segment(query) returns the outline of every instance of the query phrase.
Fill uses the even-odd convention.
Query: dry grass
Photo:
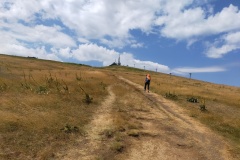
[[[94,111],[108,94],[106,87],[114,84],[113,91],[117,98],[113,106],[112,115],[114,122],[114,127],[110,132],[106,132],[106,136],[110,134],[110,149],[112,150],[99,159],[105,159],[123,151],[128,147],[128,143],[129,133],[141,130],[142,125],[136,119],[133,114],[135,111],[148,112],[145,107],[149,102],[132,88],[123,83],[118,83],[116,76],[120,75],[138,84],[143,85],[146,72],[138,69],[125,67],[118,67],[94,68],[87,66],[61,63],[52,61],[47,61],[36,59],[15,57],[0,55],[0,145],[0,159],[46,159],[53,158],[57,150],[65,148],[74,144],[77,137],[85,135],[84,127],[91,121]],[[151,86],[151,91],[164,96],[165,94],[170,92],[176,94],[178,98],[175,102],[190,112],[189,116],[194,117],[228,139],[232,144],[235,149],[232,153],[240,154],[240,88],[214,84],[155,72],[151,72],[152,79]],[[207,111],[202,113],[199,109],[199,103],[191,103],[186,100],[192,96],[205,101]],[[76,127],[77,131],[71,131],[67,134],[64,130],[65,126]],[[87,93],[90,97],[90,103],[86,103]]]
[[[0,159],[33,159],[37,157],[41,159],[53,157],[56,151],[74,143],[77,137],[84,135],[84,127],[90,120],[93,112],[99,105],[108,93],[105,88],[110,84],[111,80],[107,74],[97,71],[90,67],[78,65],[66,64],[55,62],[24,58],[5,56],[1,55],[0,67],[0,103],[0,138],[1,144],[0,155]],[[75,127],[76,131],[68,133],[64,129],[66,126]],[[92,99],[90,103],[85,102],[87,93]]]
[[[213,130],[227,138],[234,148],[231,153],[240,155],[240,87],[233,87],[224,85],[220,85],[186,78],[165,74],[153,72],[150,72],[152,79],[150,88],[151,91],[163,96],[167,93],[173,94],[177,96],[177,100],[173,100],[189,112],[189,116],[193,117],[197,119],[208,126]],[[114,70],[117,74],[122,76],[134,82],[143,86],[144,84],[144,79],[146,72],[142,70],[125,67],[121,67],[120,69],[116,68],[107,68],[110,70]],[[191,103],[186,100],[192,97],[199,99],[199,103]],[[207,111],[205,112],[200,111],[200,106],[204,101]]]

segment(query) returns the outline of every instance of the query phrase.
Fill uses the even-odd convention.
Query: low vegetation
[[[47,157],[53,157],[55,152],[58,150],[74,143],[76,138],[85,134],[84,127],[90,120],[93,112],[107,95],[108,93],[103,87],[102,81],[106,87],[111,81],[106,74],[96,71],[90,67],[47,61],[36,59],[26,59],[17,57],[1,56],[0,63],[0,96],[0,139],[1,143],[0,152],[0,159],[32,159],[41,157],[43,159]]]
[[[54,157],[57,150],[65,148],[74,144],[77,138],[85,136],[85,127],[91,120],[95,110],[97,109],[109,93],[106,89],[109,85],[113,85],[113,91],[117,98],[114,104],[112,112],[114,127],[109,130],[105,130],[103,134],[110,144],[109,149],[112,150],[99,159],[105,158],[124,152],[128,145],[128,139],[140,137],[142,126],[134,117],[133,111],[144,111],[145,106],[150,102],[144,102],[144,97],[134,96],[136,90],[132,89],[126,84],[118,83],[118,79],[113,75],[122,76],[138,84],[143,85],[146,71],[134,68],[119,66],[115,66],[103,68],[93,68],[89,66],[33,59],[0,55],[0,143],[0,159],[50,159]],[[230,151],[234,154],[240,154],[240,88],[223,85],[219,85],[171,75],[153,72],[150,72],[152,79],[150,87],[150,91],[171,99],[180,106],[188,111],[189,116],[193,117],[208,126],[214,131],[225,137],[231,144],[234,149]],[[192,103],[196,98],[198,103]]]
[[[193,117],[208,126],[213,130],[228,139],[235,149],[230,152],[240,155],[240,91],[240,87],[235,87],[210,83],[187,78],[171,75],[153,72],[150,72],[152,79],[150,87],[152,92],[156,93],[174,101],[189,112],[189,116]],[[146,71],[128,69],[128,67],[123,67],[116,73],[134,82],[143,86],[144,84],[144,76],[146,75]],[[190,103],[189,100],[194,102],[197,100],[198,103]],[[114,70],[116,69],[109,68],[109,70]]]
[[[165,98],[172,99],[173,100],[177,100],[178,98],[178,96],[174,93],[173,93],[167,92],[169,93],[165,93]]]

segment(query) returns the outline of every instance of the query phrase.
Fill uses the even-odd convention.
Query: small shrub
[[[107,129],[102,132],[102,134],[107,138],[112,138],[114,135],[114,130],[110,129]]]
[[[86,93],[85,96],[85,97],[84,101],[88,104],[92,103],[93,98],[89,96],[90,95]]]
[[[50,85],[52,85],[50,84],[54,82],[54,80],[51,75],[51,72],[49,76],[50,77],[46,77],[46,83]]]
[[[31,84],[25,83],[21,83],[21,86],[25,89],[30,89],[31,90],[32,89],[30,85]]]
[[[138,130],[133,129],[129,131],[128,130],[128,135],[134,137],[139,137],[140,134]]]
[[[6,83],[4,83],[0,85],[0,91],[6,91],[8,87]]]
[[[124,137],[125,136],[121,133],[117,132],[114,137],[115,141],[119,142],[123,141]]]
[[[105,90],[107,85],[102,82],[101,81],[100,86],[102,86],[103,90]]]
[[[6,122],[5,129],[6,131],[10,132],[14,132],[19,130],[22,126],[17,122],[8,122],[7,124]]]
[[[194,97],[190,97],[192,98],[188,98],[187,101],[193,103],[198,103],[198,99]]]
[[[93,98],[91,97],[90,96],[88,93],[86,93],[84,89],[80,86],[79,86],[81,89],[85,94],[85,99],[83,99],[84,102],[88,104],[92,103]]]
[[[194,118],[198,117],[196,116],[198,115],[193,113],[189,116]]]
[[[65,81],[62,80],[62,81],[64,85],[62,86],[65,92],[66,93],[70,93],[69,90],[68,86]]]
[[[64,128],[60,129],[66,133],[74,133],[79,132],[79,128],[75,126],[71,126],[67,124]]]
[[[176,100],[178,99],[177,95],[173,93],[171,93],[169,92],[165,94],[165,97],[169,99]]]
[[[207,110],[205,104],[201,104],[200,107],[201,112],[202,111],[206,111]]]
[[[52,77],[51,72],[48,78],[47,76],[45,79],[46,81],[46,86],[49,88],[55,88],[53,87],[59,88],[60,84],[60,83],[57,77],[55,75],[55,78]],[[64,82],[63,82],[64,84],[66,83]]]
[[[114,142],[111,147],[111,149],[118,152],[122,152],[124,148],[124,144],[121,142]]]
[[[76,79],[77,81],[81,81],[82,80],[81,73],[79,77],[77,73],[76,74]]]
[[[120,126],[116,129],[120,132],[125,132],[127,130],[122,126]]]
[[[69,92],[68,86],[66,85],[64,86],[63,87],[63,88],[65,92]]]
[[[48,88],[45,86],[39,86],[36,91],[38,94],[48,94]]]
[[[201,104],[202,103],[200,106],[200,110],[202,111],[206,111],[207,110],[205,104],[205,100],[206,99],[202,100]]]
[[[127,128],[131,130],[132,129],[137,129],[141,128],[141,126],[135,123],[129,123],[127,126]]]

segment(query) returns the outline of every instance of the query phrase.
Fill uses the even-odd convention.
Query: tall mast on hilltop
[[[121,65],[120,59],[120,55],[119,53],[118,64],[119,65]]]

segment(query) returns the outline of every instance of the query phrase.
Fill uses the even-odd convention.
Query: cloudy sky
[[[67,62],[81,63],[96,66],[106,66],[116,61],[120,55],[122,65],[126,65],[143,69],[189,77],[189,73],[192,73],[192,78],[215,83],[240,86],[240,4],[239,0],[0,0],[0,53],[3,54],[23,56],[32,56],[45,59]]]

